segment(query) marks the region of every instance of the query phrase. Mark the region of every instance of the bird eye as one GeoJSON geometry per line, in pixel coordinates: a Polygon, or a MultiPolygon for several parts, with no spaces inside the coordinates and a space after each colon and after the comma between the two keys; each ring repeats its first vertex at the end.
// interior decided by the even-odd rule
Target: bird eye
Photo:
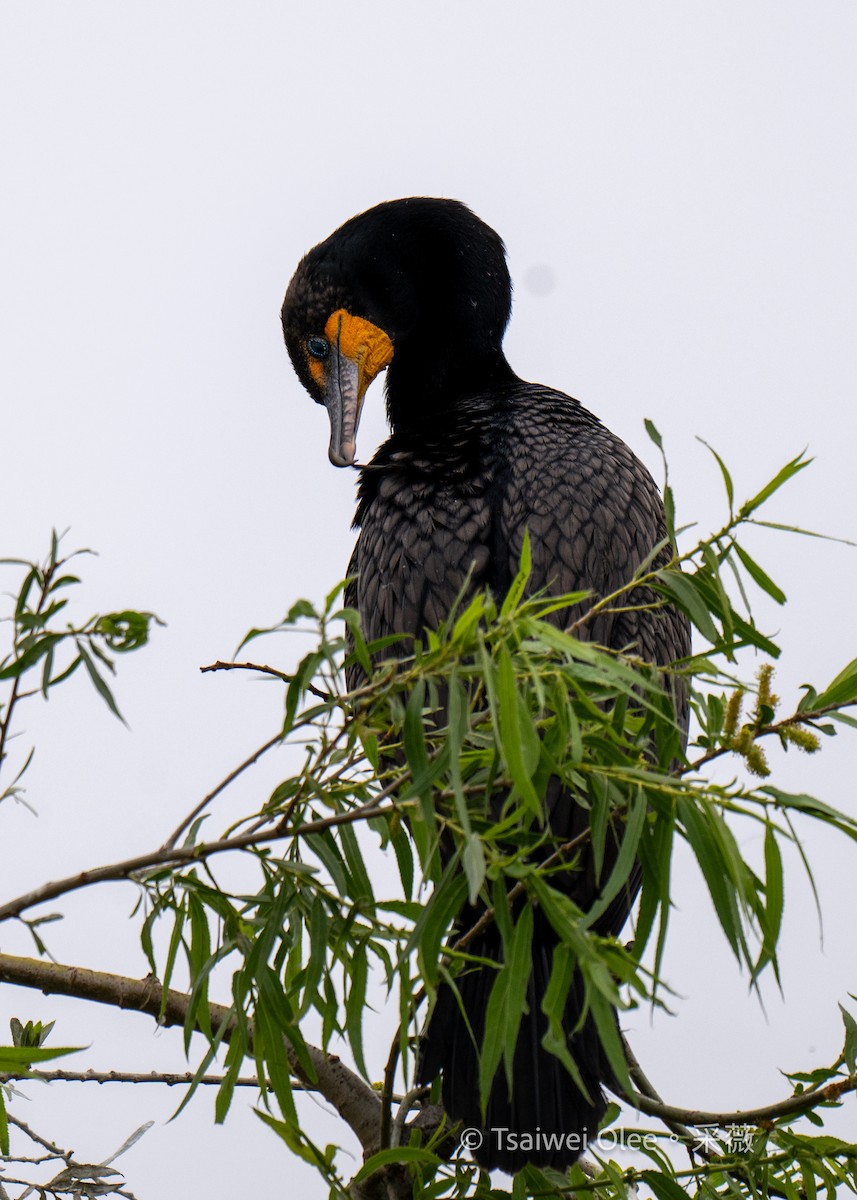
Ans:
{"type": "Polygon", "coordinates": [[[315,358],[320,359],[324,359],[328,356],[330,348],[328,342],[325,338],[317,336],[312,336],[307,339],[306,345],[309,354],[315,358]]]}

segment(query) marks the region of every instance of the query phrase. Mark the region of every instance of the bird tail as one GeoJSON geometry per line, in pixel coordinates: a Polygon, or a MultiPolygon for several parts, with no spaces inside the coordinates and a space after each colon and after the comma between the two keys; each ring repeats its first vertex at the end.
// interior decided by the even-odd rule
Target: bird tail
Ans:
{"type": "MultiPolygon", "coordinates": [[[[482,1167],[515,1173],[528,1163],[563,1170],[575,1162],[590,1141],[594,1140],[608,1104],[601,1087],[614,1079],[590,1014],[576,1030],[584,1004],[584,984],[579,972],[575,972],[562,1017],[569,1050],[586,1092],[585,1096],[561,1060],[541,1045],[549,1026],[541,1005],[550,980],[556,935],[541,911],[536,908],[532,950],[532,967],[527,989],[527,1008],[522,1017],[514,1053],[511,1091],[502,1062],[494,1079],[483,1121],[479,1090],[479,1058],[477,1048],[482,1045],[486,1010],[496,971],[488,966],[475,966],[456,977],[457,998],[449,985],[442,985],[427,1029],[421,1041],[417,1069],[418,1082],[428,1083],[442,1073],[442,1102],[449,1119],[463,1124],[462,1141],[482,1167]]],[[[472,955],[499,961],[502,957],[501,936],[495,925],[488,926],[467,948],[472,955]]]]}

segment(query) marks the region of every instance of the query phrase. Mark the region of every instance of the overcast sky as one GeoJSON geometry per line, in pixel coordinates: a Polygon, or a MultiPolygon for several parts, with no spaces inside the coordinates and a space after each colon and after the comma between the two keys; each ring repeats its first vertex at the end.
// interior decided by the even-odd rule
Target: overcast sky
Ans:
{"type": "MultiPolygon", "coordinates": [[[[37,816],[7,803],[0,814],[0,899],[54,876],[151,848],[220,776],[277,727],[277,691],[237,676],[199,676],[199,665],[231,654],[247,627],[276,621],[298,595],[320,598],[346,571],[356,476],[328,465],[326,419],[293,377],[278,328],[281,297],[299,256],[349,216],[383,199],[422,193],[462,199],[505,237],[516,291],[507,354],[520,375],[575,394],[661,472],[641,422],[649,416],[665,435],[682,520],[721,521],[722,491],[699,434],[722,451],[746,495],[805,445],[818,460],[774,507],[776,517],[845,537],[857,537],[854,378],[857,272],[854,72],[857,14],[854,2],[586,0],[383,2],[43,2],[4,0],[0,9],[0,556],[41,557],[52,527],[72,527],[66,545],[94,547],[78,614],[129,606],[154,609],[167,623],[144,654],[123,663],[116,692],[132,732],[120,727],[77,679],[26,716],[27,735],[41,746],[27,781],[37,816]]],[[[649,1074],[671,1102],[702,1106],[762,1103],[785,1094],[779,1070],[834,1059],[842,1042],[836,1002],[856,990],[853,863],[846,849],[816,835],[810,845],[828,918],[822,952],[807,886],[799,879],[786,907],[785,1000],[768,984],[765,1015],[736,975],[695,872],[683,870],[667,977],[680,995],[677,1018],[637,1016],[635,1047],[649,1074]]],[[[176,1094],[56,1089],[32,1105],[32,1122],[91,1161],[107,1155],[145,1118],[159,1123],[121,1163],[140,1198],[179,1195],[178,1174],[212,1199],[271,1191],[277,1180],[308,1181],[310,1196],[324,1191],[238,1101],[225,1131],[211,1127],[209,1097],[166,1127],[176,1094]]],[[[806,678],[821,684],[857,652],[854,619],[857,550],[772,536],[753,544],[793,603],[769,618],[788,649],[777,683],[786,697],[806,678]]],[[[6,989],[0,999],[0,1041],[9,1017],[61,1016],[60,1042],[93,1043],[82,1065],[175,1068],[177,1039],[152,1034],[151,1023],[6,989]]],[[[131,889],[63,902],[68,918],[49,943],[58,959],[144,975],[129,916],[131,889]]],[[[814,765],[790,755],[779,781],[854,812],[853,747],[844,739],[814,765]]],[[[379,385],[370,392],[358,449],[364,461],[384,434],[379,385]]],[[[283,776],[283,763],[267,763],[221,814],[236,811],[283,776]]],[[[29,952],[23,932],[3,928],[2,950],[29,952]]]]}

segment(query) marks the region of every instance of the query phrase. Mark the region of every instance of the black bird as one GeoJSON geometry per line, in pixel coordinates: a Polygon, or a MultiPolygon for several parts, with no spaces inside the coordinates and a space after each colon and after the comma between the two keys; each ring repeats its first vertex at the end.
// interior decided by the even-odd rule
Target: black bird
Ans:
{"type": "MultiPolygon", "coordinates": [[[[348,573],[356,576],[353,598],[368,640],[394,634],[418,636],[444,619],[462,588],[489,588],[501,600],[517,571],[525,530],[530,533],[532,560],[531,588],[560,594],[583,590],[604,596],[627,582],[657,545],[664,543],[654,565],[670,561],[662,504],[655,483],[631,450],[574,399],[517,377],[503,356],[502,341],[511,310],[511,284],[501,238],[461,203],[444,199],[412,198],[383,203],[349,220],[303,258],[288,288],[282,311],[285,339],[294,368],[315,402],[326,405],[330,418],[329,460],[338,466],[355,465],[357,427],[366,388],[387,367],[386,398],[391,435],[361,474],[355,525],[360,531],[348,573]]],[[[564,1168],[577,1158],[582,1140],[594,1137],[607,1105],[601,1088],[613,1078],[590,1019],[575,1034],[583,997],[573,984],[565,1015],[570,1049],[588,1093],[585,1097],[558,1058],[540,1046],[547,1026],[539,1005],[548,982],[555,937],[547,921],[536,915],[528,1010],[519,1030],[510,1097],[502,1067],[496,1077],[483,1123],[474,1040],[449,989],[442,989],[419,1055],[418,1076],[426,1082],[442,1072],[444,1108],[452,1119],[486,1131],[477,1159],[484,1165],[516,1172],[527,1162],[564,1168]],[[532,1149],[512,1150],[496,1129],[530,1133],[532,1149]],[[573,1135],[559,1149],[534,1136],[552,1132],[573,1135]]],[[[665,666],[689,653],[688,623],[672,609],[600,614],[584,635],[609,648],[632,648],[649,662],[665,666]]],[[[495,972],[487,967],[460,976],[459,991],[477,1044],[483,1034],[485,1008],[495,972]]],[[[557,786],[546,800],[552,832],[560,837],[588,827],[588,813],[557,786]]],[[[585,911],[598,895],[592,863],[570,874],[567,891],[585,911]]],[[[619,935],[634,897],[621,895],[598,924],[598,932],[619,935]]],[[[495,929],[470,950],[497,960],[503,952],[495,929]]],[[[679,702],[679,719],[686,723],[686,704],[679,702]]]]}

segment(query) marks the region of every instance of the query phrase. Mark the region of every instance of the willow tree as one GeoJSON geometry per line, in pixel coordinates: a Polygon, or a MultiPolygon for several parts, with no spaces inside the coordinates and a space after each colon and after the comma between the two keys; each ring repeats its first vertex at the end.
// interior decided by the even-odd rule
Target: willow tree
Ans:
{"type": "MultiPolygon", "coordinates": [[[[509,1071],[524,1004],[535,906],[554,927],[558,943],[543,1007],[548,1021],[544,1044],[575,1073],[560,1015],[575,969],[618,1084],[604,1127],[567,1177],[529,1166],[511,1183],[512,1196],[592,1193],[600,1200],[624,1200],[631,1185],[643,1185],[660,1200],[678,1200],[686,1194],[808,1196],[843,1185],[857,1192],[857,1147],[824,1132],[825,1116],[856,1085],[857,1025],[844,1008],[843,1051],[831,1065],[808,1062],[766,1108],[748,1109],[737,1085],[732,1112],[699,1112],[656,1094],[612,1012],[661,1003],[668,992],[664,955],[670,931],[673,849],[682,841],[692,850],[729,948],[753,986],[777,968],[786,887],[782,849],[798,847],[805,822],[821,822],[854,841],[857,821],[814,796],[791,791],[770,773],[766,743],[814,754],[824,740],[857,723],[845,710],[857,701],[857,660],[828,682],[781,701],[774,693],[774,666],[781,649],[752,616],[754,592],[782,605],[785,595],[743,544],[746,529],[762,526],[798,536],[762,516],[763,504],[808,462],[798,456],[744,504],[736,504],[730,475],[718,456],[727,506],[722,526],[656,571],[647,563],[621,592],[602,598],[528,596],[526,545],[519,574],[505,599],[479,593],[403,659],[362,638],[356,614],[343,605],[341,583],[319,606],[300,600],[274,629],[253,629],[241,645],[296,629],[312,635],[312,647],[290,674],[267,662],[221,661],[204,668],[265,674],[283,685],[283,725],[152,849],[1,901],[0,921],[22,920],[33,933],[36,958],[0,955],[0,981],[139,1011],[184,1030],[191,1077],[183,1105],[213,1076],[218,1084],[215,1118],[223,1122],[248,1069],[255,1073],[256,1111],[289,1153],[315,1165],[333,1196],[504,1196],[470,1157],[475,1131],[449,1128],[435,1088],[414,1087],[414,1046],[438,990],[467,969],[474,926],[458,920],[474,902],[502,936],[479,1058],[483,1098],[498,1070],[509,1071]],[[126,879],[152,975],[145,982],[49,960],[39,930],[45,906],[78,889],[126,879]],[[673,667],[689,687],[694,718],[686,752],[662,670],[588,642],[585,627],[603,608],[639,603],[641,583],[650,587],[650,604],[677,604],[695,626],[694,655],[673,667]],[[555,871],[573,869],[578,848],[590,841],[597,861],[608,826],[621,832],[621,850],[604,877],[599,905],[606,905],[639,871],[640,895],[628,943],[595,933],[598,908],[582,913],[556,884],[555,871]],[[210,802],[259,759],[285,745],[300,747],[300,766],[214,838],[204,823],[210,802]],[[297,1093],[313,1089],[340,1113],[344,1145],[357,1136],[365,1163],[350,1179],[336,1147],[315,1144],[312,1117],[297,1093]],[[589,810],[589,826],[572,842],[557,842],[543,822],[544,789],[557,776],[589,810]],[[367,989],[381,982],[389,1009],[390,1045],[380,1058],[363,1044],[367,989]],[[763,844],[762,863],[748,863],[734,831],[735,819],[755,822],[763,844]],[[222,884],[224,856],[240,856],[256,884],[237,893],[222,884]],[[380,845],[392,864],[380,879],[370,877],[364,854],[380,845]],[[343,665],[350,654],[362,664],[365,683],[348,693],[343,665]],[[730,756],[738,769],[726,784],[711,765],[730,756]],[[572,605],[578,615],[563,629],[554,614],[572,605]],[[635,1149],[630,1167],[612,1152],[619,1145],[635,1149]]],[[[45,563],[4,560],[18,576],[0,674],[5,693],[0,724],[0,801],[14,798],[29,759],[16,760],[8,740],[25,701],[86,674],[113,712],[118,711],[107,679],[115,657],[146,645],[155,618],[132,610],[95,617],[76,628],[63,623],[65,589],[80,586],[55,537],[45,563]]],[[[71,1049],[51,1046],[50,1028],[18,1020],[0,1054],[0,1196],[22,1195],[29,1181],[47,1196],[128,1194],[116,1167],[78,1163],[18,1113],[35,1077],[62,1088],[75,1073],[45,1065],[71,1049]],[[39,1166],[30,1163],[34,1136],[50,1147],[39,1166]]],[[[667,482],[664,493],[671,537],[683,544],[667,482]]],[[[267,641],[274,664],[280,643],[267,641]]]]}

